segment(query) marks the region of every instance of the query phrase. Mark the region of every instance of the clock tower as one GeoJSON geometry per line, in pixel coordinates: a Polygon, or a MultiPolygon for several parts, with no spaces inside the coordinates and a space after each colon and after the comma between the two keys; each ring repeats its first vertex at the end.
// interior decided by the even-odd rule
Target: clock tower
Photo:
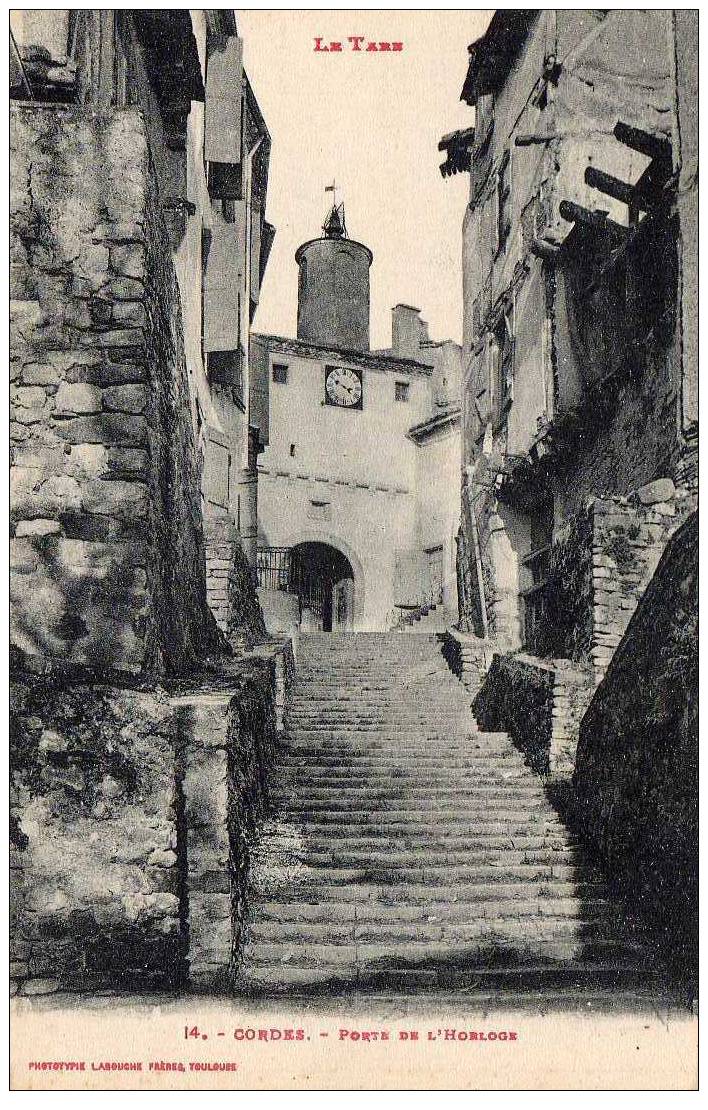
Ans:
{"type": "Polygon", "coordinates": [[[295,256],[299,269],[297,338],[345,350],[369,351],[369,319],[370,297],[369,269],[373,258],[372,252],[364,245],[348,237],[344,216],[344,206],[334,204],[325,220],[322,237],[306,242],[299,247],[295,256]]]}

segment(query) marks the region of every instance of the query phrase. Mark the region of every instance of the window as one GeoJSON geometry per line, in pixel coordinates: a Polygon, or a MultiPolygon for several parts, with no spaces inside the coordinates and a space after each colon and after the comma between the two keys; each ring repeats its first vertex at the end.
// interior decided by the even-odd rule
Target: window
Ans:
{"type": "Polygon", "coordinates": [[[497,172],[497,252],[504,251],[511,229],[511,172],[509,152],[507,150],[503,157],[497,172]]]}
{"type": "Polygon", "coordinates": [[[274,362],[272,369],[272,381],[279,384],[287,384],[288,380],[288,366],[285,364],[275,364],[274,362]]]}
{"type": "Polygon", "coordinates": [[[239,347],[238,349],[222,351],[211,351],[207,353],[207,374],[210,381],[232,389],[234,402],[243,408],[243,350],[239,347]]]}
{"type": "Polygon", "coordinates": [[[397,381],[395,384],[395,400],[398,402],[409,402],[410,384],[407,382],[397,381]]]}
{"type": "Polygon", "coordinates": [[[492,366],[493,374],[491,386],[495,425],[501,422],[512,400],[512,390],[514,355],[513,316],[513,308],[503,313],[494,329],[492,345],[492,366]]]}
{"type": "Polygon", "coordinates": [[[208,190],[211,198],[234,201],[243,199],[243,172],[241,163],[209,161],[208,168],[208,190]]]}

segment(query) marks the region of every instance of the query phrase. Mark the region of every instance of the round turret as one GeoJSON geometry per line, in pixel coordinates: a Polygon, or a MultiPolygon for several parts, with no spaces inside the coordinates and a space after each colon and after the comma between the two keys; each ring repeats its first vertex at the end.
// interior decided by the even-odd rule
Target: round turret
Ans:
{"type": "Polygon", "coordinates": [[[369,320],[370,298],[369,270],[373,257],[371,251],[364,245],[347,237],[343,206],[334,205],[323,227],[323,237],[306,242],[299,247],[295,256],[299,271],[297,338],[320,344],[362,351],[369,351],[369,320]]]}

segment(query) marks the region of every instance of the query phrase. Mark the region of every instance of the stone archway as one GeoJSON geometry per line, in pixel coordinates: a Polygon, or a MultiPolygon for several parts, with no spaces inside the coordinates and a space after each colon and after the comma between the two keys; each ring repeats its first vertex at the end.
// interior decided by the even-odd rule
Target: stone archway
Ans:
{"type": "Polygon", "coordinates": [[[323,529],[308,529],[298,533],[293,539],[290,545],[292,550],[307,544],[320,544],[331,548],[345,558],[351,568],[353,575],[353,609],[352,626],[354,630],[363,625],[365,608],[365,583],[363,567],[360,559],[350,546],[344,541],[323,529]]]}

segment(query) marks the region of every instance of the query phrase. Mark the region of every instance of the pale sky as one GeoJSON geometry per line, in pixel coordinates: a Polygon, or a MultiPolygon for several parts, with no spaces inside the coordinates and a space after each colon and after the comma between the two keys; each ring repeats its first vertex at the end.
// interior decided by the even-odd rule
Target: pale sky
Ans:
{"type": "Polygon", "coordinates": [[[371,272],[371,346],[384,347],[390,344],[390,308],[399,301],[420,307],[433,339],[462,339],[461,228],[470,183],[467,173],[443,180],[438,167],[443,158],[436,145],[443,134],[474,123],[474,110],[459,100],[467,65],[467,46],[485,31],[493,11],[304,11],[236,10],[239,33],[244,39],[244,64],[272,137],[267,216],[277,230],[254,325],[257,330],[287,335],[296,333],[297,271],[293,256],[299,243],[318,236],[332,196],[323,188],[336,179],[339,199],[344,201],[349,235],[365,243],[375,254],[371,272]],[[314,37],[345,42],[350,34],[405,43],[402,53],[315,53],[314,37]]]}

